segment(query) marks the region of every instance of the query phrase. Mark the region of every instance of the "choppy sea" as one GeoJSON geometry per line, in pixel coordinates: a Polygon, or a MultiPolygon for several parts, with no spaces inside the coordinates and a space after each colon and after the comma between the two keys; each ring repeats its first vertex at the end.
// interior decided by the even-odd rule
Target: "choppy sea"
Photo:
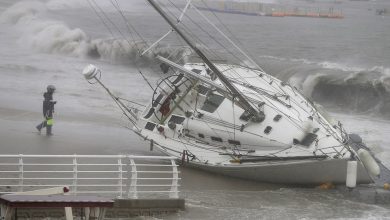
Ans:
{"type": "MultiPolygon", "coordinates": [[[[40,111],[41,92],[47,84],[56,84],[61,105],[56,110],[65,115],[99,113],[99,117],[116,114],[120,122],[120,115],[103,91],[86,83],[80,73],[86,64],[93,63],[103,70],[103,80],[116,94],[138,102],[149,102],[151,91],[138,72],[139,67],[152,84],[162,77],[151,53],[141,58],[137,57],[138,44],[128,43],[123,36],[130,37],[131,33],[139,42],[142,38],[153,43],[170,29],[153,9],[141,0],[105,0],[65,0],[29,1],[1,0],[0,5],[0,103],[11,109],[23,109],[27,106],[40,111]],[[121,14],[123,14],[137,33],[129,29],[121,14]],[[113,5],[120,5],[121,11],[117,10],[113,5]],[[95,6],[95,11],[91,9],[91,4],[95,6]]],[[[341,121],[349,133],[359,134],[379,159],[390,165],[390,102],[390,16],[380,16],[375,13],[377,9],[390,8],[390,1],[385,0],[357,1],[342,0],[282,1],[275,0],[270,2],[291,6],[317,8],[336,8],[342,10],[345,19],[331,19],[292,17],[281,18],[204,12],[234,39],[266,72],[294,85],[308,97],[325,107],[334,118],[341,121]]],[[[182,196],[186,198],[187,209],[172,216],[166,216],[167,219],[390,219],[390,202],[377,204],[371,199],[349,194],[342,187],[332,191],[323,191],[316,188],[303,188],[257,183],[217,176],[199,171],[183,168],[182,173],[182,196]]],[[[184,43],[176,37],[169,37],[166,42],[158,45],[154,52],[162,54],[172,54],[178,58],[188,51],[178,48],[184,43]]],[[[213,49],[215,60],[223,56],[218,44],[195,28],[190,34],[200,34],[199,38],[204,44],[213,49]]],[[[133,149],[129,146],[128,152],[148,153],[148,145],[133,149]]],[[[178,6],[184,5],[186,1],[164,1],[168,5],[173,2],[178,6]]],[[[167,8],[173,15],[178,13],[173,5],[167,8]]]]}

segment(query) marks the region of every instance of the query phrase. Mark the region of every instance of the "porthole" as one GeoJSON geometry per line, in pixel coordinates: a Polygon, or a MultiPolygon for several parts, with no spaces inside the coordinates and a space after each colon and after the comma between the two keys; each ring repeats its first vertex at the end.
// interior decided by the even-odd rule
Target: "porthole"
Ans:
{"type": "Polygon", "coordinates": [[[221,142],[222,142],[222,139],[218,137],[213,137],[212,135],[211,139],[212,141],[221,142]]]}
{"type": "Polygon", "coordinates": [[[273,121],[278,122],[282,117],[282,115],[278,114],[274,117],[273,121]]]}
{"type": "Polygon", "coordinates": [[[234,145],[241,145],[240,142],[241,141],[233,140],[228,140],[228,143],[234,145]]]}
{"type": "Polygon", "coordinates": [[[153,131],[156,126],[156,124],[149,122],[147,122],[146,126],[145,124],[145,129],[152,131],[153,131]]]}
{"type": "Polygon", "coordinates": [[[267,126],[264,131],[265,134],[269,134],[271,132],[272,128],[271,126],[267,126]]]}

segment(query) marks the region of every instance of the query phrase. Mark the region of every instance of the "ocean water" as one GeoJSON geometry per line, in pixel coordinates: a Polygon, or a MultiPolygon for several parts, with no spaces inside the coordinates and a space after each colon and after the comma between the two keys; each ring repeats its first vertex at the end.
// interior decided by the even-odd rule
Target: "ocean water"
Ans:
{"type": "MultiPolygon", "coordinates": [[[[103,70],[102,80],[118,95],[142,103],[149,102],[151,90],[138,73],[138,67],[153,85],[161,76],[151,53],[141,58],[137,57],[138,44],[128,43],[122,36],[130,37],[128,27],[111,2],[117,2],[126,18],[143,38],[133,35],[138,43],[143,39],[153,43],[170,29],[145,1],[107,1],[101,0],[89,1],[71,0],[25,1],[3,0],[0,4],[0,81],[0,98],[1,108],[20,110],[31,109],[39,113],[41,106],[41,93],[47,84],[56,84],[59,103],[56,113],[62,116],[77,116],[92,120],[96,119],[121,126],[124,121],[108,96],[100,88],[87,84],[80,73],[87,64],[93,63],[103,70]],[[105,14],[99,13],[100,19],[88,4],[96,2],[105,14]]],[[[309,1],[289,0],[284,4],[324,8],[333,7],[342,9],[345,19],[285,18],[260,17],[226,14],[205,14],[240,44],[266,72],[294,85],[308,97],[325,107],[333,117],[343,123],[348,132],[359,134],[379,159],[388,165],[390,160],[390,41],[390,16],[376,16],[375,9],[390,8],[390,2],[385,0],[368,1],[326,0],[309,1]]],[[[181,195],[186,198],[187,210],[165,218],[170,219],[390,219],[390,202],[377,204],[371,198],[348,193],[343,187],[325,192],[316,188],[304,188],[258,183],[228,178],[182,167],[181,195]]],[[[179,57],[186,54],[186,49],[177,49],[184,43],[174,35],[156,47],[156,53],[179,57]]],[[[191,34],[199,34],[202,43],[216,52],[210,54],[214,60],[224,56],[221,46],[195,26],[191,34]]],[[[111,147],[111,153],[127,152],[149,154],[147,144],[134,140],[139,146],[127,149],[111,147]]],[[[166,8],[173,14],[179,14],[173,6],[166,8]]],[[[178,7],[186,1],[173,1],[178,7]]],[[[217,40],[224,41],[213,34],[217,40]]],[[[128,139],[136,138],[133,134],[128,139]]]]}

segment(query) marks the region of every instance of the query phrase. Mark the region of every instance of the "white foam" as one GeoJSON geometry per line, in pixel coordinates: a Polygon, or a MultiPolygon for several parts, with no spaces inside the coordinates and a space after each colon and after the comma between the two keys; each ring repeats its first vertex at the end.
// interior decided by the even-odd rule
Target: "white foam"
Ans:
{"type": "Polygon", "coordinates": [[[48,9],[44,3],[36,1],[24,1],[15,4],[1,14],[1,21],[10,24],[14,24],[15,29],[19,32],[21,37],[18,41],[23,47],[29,47],[40,51],[79,55],[84,54],[88,38],[84,32],[80,29],[71,29],[65,24],[59,21],[45,19],[43,15],[48,9]]]}
{"type": "Polygon", "coordinates": [[[240,65],[255,69],[256,67],[257,69],[256,63],[255,65],[252,61],[246,60],[245,60],[241,62],[240,65]]]}
{"type": "Polygon", "coordinates": [[[321,78],[326,76],[325,74],[321,73],[315,73],[317,74],[310,75],[306,78],[302,84],[302,91],[306,96],[311,97],[313,91],[318,82],[322,79],[321,78]]]}
{"type": "Polygon", "coordinates": [[[331,69],[340,70],[348,72],[357,72],[366,70],[363,68],[355,67],[356,66],[351,66],[344,64],[337,63],[325,61],[326,62],[321,62],[317,64],[322,67],[327,69],[331,69]]]}
{"type": "MultiPolygon", "coordinates": [[[[40,52],[64,54],[72,56],[81,57],[89,55],[94,52],[97,52],[96,56],[107,60],[116,61],[118,60],[127,62],[140,58],[137,56],[138,50],[146,46],[142,43],[134,43],[125,39],[91,39],[81,28],[71,28],[64,22],[47,18],[47,12],[51,10],[59,10],[67,8],[72,8],[85,7],[84,3],[79,3],[75,0],[66,1],[64,0],[52,0],[45,4],[37,1],[26,1],[15,4],[2,13],[0,18],[3,23],[7,23],[13,26],[16,31],[19,32],[20,37],[18,41],[21,47],[33,49],[40,52]]],[[[181,56],[189,53],[187,49],[174,51],[169,45],[164,46],[158,45],[153,52],[161,54],[171,54],[176,57],[181,56]]],[[[144,55],[142,59],[147,62],[152,58],[153,54],[149,53],[144,55]]],[[[106,3],[113,8],[110,2],[100,0],[98,4],[103,7],[106,3]]],[[[184,56],[184,60],[188,57],[184,56]]]]}

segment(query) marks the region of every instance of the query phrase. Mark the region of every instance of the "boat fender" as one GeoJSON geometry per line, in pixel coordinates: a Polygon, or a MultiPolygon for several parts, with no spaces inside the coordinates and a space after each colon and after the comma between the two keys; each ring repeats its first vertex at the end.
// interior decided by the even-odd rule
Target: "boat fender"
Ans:
{"type": "Polygon", "coordinates": [[[357,171],[357,161],[348,161],[347,164],[347,170],[346,181],[346,185],[348,188],[352,188],[356,187],[357,171]]]}
{"type": "Polygon", "coordinates": [[[380,174],[380,169],[378,164],[367,150],[360,148],[357,153],[360,159],[367,170],[372,176],[379,176],[380,174]]]}

